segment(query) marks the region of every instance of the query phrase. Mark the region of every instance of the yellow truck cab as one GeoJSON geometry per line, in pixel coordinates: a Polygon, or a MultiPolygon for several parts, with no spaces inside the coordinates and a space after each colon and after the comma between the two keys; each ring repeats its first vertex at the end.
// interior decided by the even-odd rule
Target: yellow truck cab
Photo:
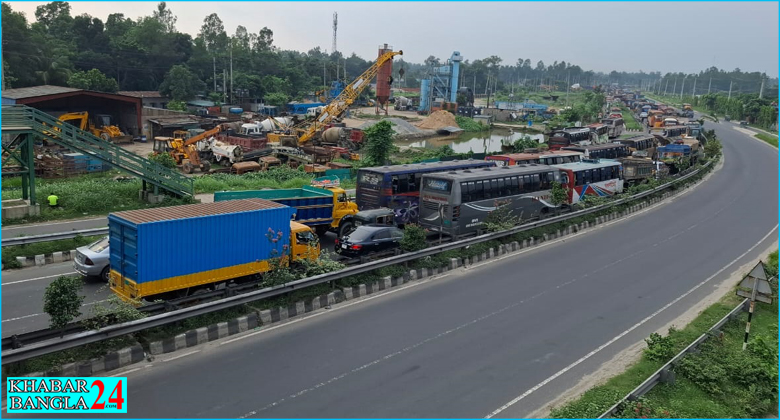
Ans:
{"type": "Polygon", "coordinates": [[[290,221],[291,237],[290,243],[292,248],[290,254],[291,261],[294,262],[306,259],[313,261],[317,259],[320,253],[320,246],[319,241],[310,227],[294,221],[290,221]]]}
{"type": "Polygon", "coordinates": [[[331,229],[339,229],[342,219],[346,217],[355,215],[358,211],[358,207],[356,203],[350,201],[345,190],[339,187],[326,187],[323,188],[333,193],[333,210],[332,215],[333,219],[331,225],[331,229]]]}

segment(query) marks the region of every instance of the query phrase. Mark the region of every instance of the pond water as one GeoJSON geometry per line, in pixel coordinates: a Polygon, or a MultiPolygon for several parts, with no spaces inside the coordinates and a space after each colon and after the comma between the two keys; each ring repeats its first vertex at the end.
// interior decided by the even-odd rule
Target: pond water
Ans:
{"type": "Polygon", "coordinates": [[[422,140],[404,141],[396,141],[397,146],[403,146],[421,148],[429,148],[433,149],[448,145],[453,149],[455,153],[467,153],[471,151],[474,153],[481,153],[500,152],[502,144],[506,145],[510,145],[516,140],[520,139],[524,136],[528,136],[538,141],[544,141],[544,135],[536,132],[532,132],[524,133],[517,130],[513,132],[503,129],[494,129],[488,132],[476,133],[464,133],[458,136],[444,137],[440,137],[422,140]]]}

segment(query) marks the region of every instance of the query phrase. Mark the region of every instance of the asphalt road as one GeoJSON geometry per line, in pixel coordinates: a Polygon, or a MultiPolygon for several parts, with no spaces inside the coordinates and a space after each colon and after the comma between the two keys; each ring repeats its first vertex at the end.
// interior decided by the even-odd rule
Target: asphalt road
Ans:
{"type": "MultiPolygon", "coordinates": [[[[71,262],[65,262],[24,269],[4,271],[2,275],[2,322],[0,329],[3,337],[48,328],[50,318],[43,311],[43,297],[46,286],[61,275],[79,275],[75,271],[71,262]]],[[[84,278],[84,286],[82,293],[85,297],[83,315],[88,317],[92,306],[97,302],[102,302],[112,295],[111,291],[98,278],[84,278]]],[[[336,234],[328,233],[321,240],[321,248],[333,252],[336,234]]]]}
{"type": "Polygon", "coordinates": [[[158,359],[148,367],[129,372],[128,417],[484,417],[512,401],[497,417],[524,417],[545,404],[616,354],[671,320],[713,290],[713,286],[778,239],[776,231],[767,236],[777,225],[777,152],[726,125],[707,122],[708,127],[716,126],[726,152],[725,166],[698,188],[657,208],[590,233],[404,289],[366,301],[338,306],[308,319],[245,335],[158,359]],[[708,277],[712,281],[690,291],[708,277]]]}
{"type": "Polygon", "coordinates": [[[421,283],[362,302],[351,302],[291,324],[274,327],[158,358],[154,363],[127,372],[129,417],[261,417],[265,418],[300,417],[481,417],[494,413],[499,417],[524,417],[538,409],[615,355],[672,320],[709,293],[737,267],[754,258],[777,239],[777,151],[727,125],[706,122],[706,128],[716,127],[726,153],[724,167],[698,188],[655,209],[584,235],[448,275],[435,281],[421,283]]]}
{"type": "MultiPolygon", "coordinates": [[[[61,275],[77,275],[71,261],[39,267],[17,270],[5,271],[2,275],[2,324],[1,328],[3,337],[47,328],[49,324],[49,316],[43,312],[43,297],[45,289],[49,284],[61,275]]],[[[82,293],[85,297],[84,307],[81,311],[84,315],[88,315],[92,305],[109,297],[111,293],[103,282],[98,279],[86,279],[82,293]]]]}
{"type": "Polygon", "coordinates": [[[2,228],[2,238],[12,238],[22,236],[30,236],[66,232],[77,230],[81,230],[107,227],[107,217],[102,217],[45,223],[18,225],[14,225],[2,228]]]}

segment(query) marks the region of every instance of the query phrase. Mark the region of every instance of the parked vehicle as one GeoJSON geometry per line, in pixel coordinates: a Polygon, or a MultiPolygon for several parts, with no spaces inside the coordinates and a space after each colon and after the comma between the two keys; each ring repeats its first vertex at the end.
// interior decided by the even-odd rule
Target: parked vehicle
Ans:
{"type": "Polygon", "coordinates": [[[99,277],[107,283],[109,279],[110,263],[109,235],[96,241],[89,245],[77,248],[77,254],[73,261],[74,269],[85,277],[99,277]]]}
{"type": "Polygon", "coordinates": [[[403,233],[399,228],[393,226],[381,225],[364,225],[358,227],[343,238],[336,240],[335,249],[338,254],[353,257],[358,257],[380,252],[384,252],[399,248],[403,233]]]}
{"type": "Polygon", "coordinates": [[[470,169],[475,170],[481,168],[496,167],[495,161],[475,160],[456,160],[428,163],[424,163],[366,168],[361,168],[358,172],[357,178],[356,201],[359,208],[364,210],[385,207],[394,211],[396,224],[402,226],[408,223],[416,223],[418,219],[420,189],[422,176],[427,173],[470,169]]]}
{"type": "Polygon", "coordinates": [[[490,213],[500,207],[507,206],[517,218],[523,221],[539,217],[543,217],[556,207],[550,202],[550,191],[553,182],[561,182],[559,171],[551,166],[531,164],[482,169],[454,171],[424,175],[422,180],[420,225],[432,232],[439,232],[454,238],[483,233],[487,230],[485,222],[490,213]]]}
{"type": "Polygon", "coordinates": [[[358,212],[358,206],[349,200],[345,190],[337,186],[322,188],[306,186],[301,188],[269,190],[223,191],[214,193],[214,202],[255,198],[272,201],[295,209],[293,220],[315,229],[318,234],[322,235],[329,231],[333,231],[340,237],[345,235],[353,227],[352,216],[358,212]]]}
{"type": "Polygon", "coordinates": [[[569,204],[575,204],[588,195],[601,197],[614,195],[623,191],[624,177],[622,165],[619,161],[607,159],[586,159],[580,162],[552,166],[562,172],[561,177],[569,195],[569,204]]]}
{"type": "Polygon", "coordinates": [[[272,269],[275,259],[284,266],[305,259],[316,259],[319,255],[319,245],[309,227],[290,221],[296,209],[277,203],[258,199],[248,199],[126,211],[109,214],[110,266],[109,284],[112,291],[125,301],[136,303],[141,299],[171,299],[221,288],[229,283],[250,280],[272,269]],[[208,232],[218,234],[221,240],[218,245],[204,240],[202,235],[208,232]]]}

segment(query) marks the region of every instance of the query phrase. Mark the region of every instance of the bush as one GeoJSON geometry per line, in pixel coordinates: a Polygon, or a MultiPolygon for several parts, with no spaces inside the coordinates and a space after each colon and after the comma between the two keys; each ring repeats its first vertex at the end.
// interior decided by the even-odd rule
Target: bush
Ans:
{"type": "Polygon", "coordinates": [[[476,121],[471,118],[467,117],[459,116],[455,116],[455,118],[459,128],[463,129],[466,132],[478,132],[485,131],[489,130],[489,126],[476,121]]]}
{"type": "Polygon", "coordinates": [[[421,250],[427,247],[426,237],[427,237],[426,231],[418,225],[412,225],[406,225],[404,229],[404,235],[401,241],[401,249],[407,252],[413,252],[421,250]]]}
{"type": "Polygon", "coordinates": [[[509,201],[500,201],[496,200],[494,203],[496,209],[488,213],[485,222],[488,231],[493,232],[505,231],[516,226],[521,222],[520,218],[514,215],[512,210],[509,207],[509,201]]]}
{"type": "Polygon", "coordinates": [[[162,166],[173,169],[177,167],[176,163],[172,156],[167,153],[151,153],[147,156],[149,160],[162,166]]]}
{"type": "Polygon", "coordinates": [[[668,361],[675,355],[674,342],[671,336],[672,331],[670,328],[670,334],[664,337],[657,333],[652,333],[649,338],[644,339],[648,346],[644,351],[645,356],[649,359],[664,362],[668,361]]]}
{"type": "Polygon", "coordinates": [[[46,287],[44,295],[44,312],[48,314],[51,318],[50,325],[52,329],[57,329],[64,328],[69,323],[81,315],[80,309],[85,296],[79,295],[83,286],[82,278],[61,276],[46,287]]]}

